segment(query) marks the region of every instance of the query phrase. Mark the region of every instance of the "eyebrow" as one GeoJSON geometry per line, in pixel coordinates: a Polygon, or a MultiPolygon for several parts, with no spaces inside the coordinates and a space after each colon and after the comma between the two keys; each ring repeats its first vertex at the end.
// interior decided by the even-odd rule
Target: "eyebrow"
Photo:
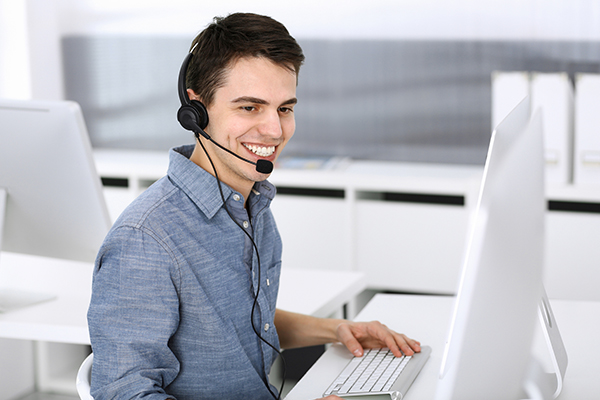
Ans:
{"type": "MultiPolygon", "coordinates": [[[[256,104],[267,105],[269,104],[266,100],[250,96],[243,96],[233,100],[232,103],[252,103],[256,104]]],[[[281,106],[286,105],[292,105],[297,103],[298,102],[297,98],[294,97],[282,103],[281,106]]]]}

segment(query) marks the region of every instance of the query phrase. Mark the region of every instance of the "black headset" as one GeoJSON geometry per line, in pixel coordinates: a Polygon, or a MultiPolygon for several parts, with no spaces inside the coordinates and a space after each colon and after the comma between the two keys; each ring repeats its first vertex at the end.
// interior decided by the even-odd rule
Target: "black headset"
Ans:
{"type": "Polygon", "coordinates": [[[210,135],[203,130],[208,126],[209,119],[207,109],[203,103],[197,100],[191,100],[187,94],[186,81],[187,69],[193,55],[194,46],[184,60],[180,70],[178,84],[178,92],[181,105],[177,113],[177,118],[182,127],[195,133],[197,139],[201,145],[199,134],[226,152],[245,162],[255,165],[256,170],[260,173],[267,174],[271,173],[273,169],[273,164],[270,160],[260,159],[254,162],[242,157],[221,145],[212,139],[210,135]]]}
{"type": "Polygon", "coordinates": [[[208,113],[203,103],[197,100],[190,100],[186,87],[186,77],[188,66],[193,55],[192,53],[193,49],[192,49],[184,60],[180,70],[178,84],[178,92],[181,105],[177,113],[177,118],[181,125],[186,129],[202,135],[204,137],[210,140],[210,136],[204,131],[209,122],[208,113]]]}

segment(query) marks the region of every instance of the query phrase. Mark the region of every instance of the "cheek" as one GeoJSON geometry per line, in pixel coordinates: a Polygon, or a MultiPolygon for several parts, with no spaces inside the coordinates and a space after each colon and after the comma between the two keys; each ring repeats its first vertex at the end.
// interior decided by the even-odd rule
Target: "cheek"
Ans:
{"type": "Polygon", "coordinates": [[[294,118],[290,118],[289,120],[283,122],[282,125],[283,134],[286,140],[287,140],[291,139],[295,132],[295,120],[294,118]]]}
{"type": "Polygon", "coordinates": [[[233,145],[237,142],[238,138],[242,137],[246,133],[251,129],[252,125],[242,120],[230,119],[227,124],[223,124],[219,129],[220,135],[222,135],[226,141],[233,145]]]}
{"type": "Polygon", "coordinates": [[[282,124],[283,135],[284,139],[280,145],[278,147],[278,154],[282,154],[281,153],[286,145],[293,136],[295,132],[295,122],[292,120],[291,122],[287,122],[282,124]]]}

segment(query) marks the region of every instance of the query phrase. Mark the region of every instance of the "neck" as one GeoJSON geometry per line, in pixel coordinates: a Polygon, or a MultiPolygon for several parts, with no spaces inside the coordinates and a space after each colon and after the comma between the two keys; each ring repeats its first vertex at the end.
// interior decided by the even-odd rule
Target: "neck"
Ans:
{"type": "Polygon", "coordinates": [[[191,156],[190,160],[215,177],[218,175],[219,180],[241,194],[244,199],[244,205],[246,208],[247,201],[254,183],[255,182],[247,181],[240,179],[236,179],[226,173],[227,166],[223,166],[219,161],[218,157],[214,155],[211,148],[205,144],[204,145],[210,157],[210,160],[201,145],[197,143],[191,156]],[[214,168],[210,161],[211,160],[214,164],[214,168]],[[217,171],[217,175],[215,175],[215,168],[217,171]]]}

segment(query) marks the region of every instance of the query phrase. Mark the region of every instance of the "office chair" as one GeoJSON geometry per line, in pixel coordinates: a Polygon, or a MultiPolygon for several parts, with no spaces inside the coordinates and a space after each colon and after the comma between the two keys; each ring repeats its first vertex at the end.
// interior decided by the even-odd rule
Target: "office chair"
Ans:
{"type": "Polygon", "coordinates": [[[93,353],[91,353],[83,362],[80,367],[77,374],[76,382],[76,386],[78,394],[81,400],[94,400],[90,393],[91,371],[93,360],[93,353]]]}

